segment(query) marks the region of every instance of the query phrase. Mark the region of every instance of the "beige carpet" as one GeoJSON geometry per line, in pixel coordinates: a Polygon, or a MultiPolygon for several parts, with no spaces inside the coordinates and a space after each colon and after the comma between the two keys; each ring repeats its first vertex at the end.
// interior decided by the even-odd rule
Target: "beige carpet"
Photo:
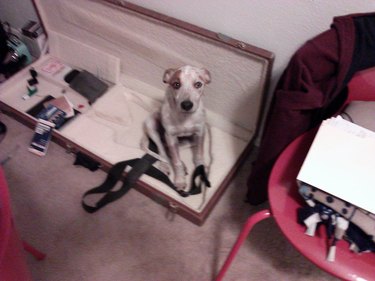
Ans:
{"type": "MultiPolygon", "coordinates": [[[[176,215],[173,220],[166,219],[166,209],[135,190],[131,190],[125,197],[94,214],[84,212],[80,204],[81,196],[83,192],[101,183],[105,177],[105,173],[101,171],[91,172],[85,168],[73,166],[74,157],[56,144],[51,144],[46,157],[39,158],[26,150],[34,132],[5,115],[0,115],[0,119],[8,126],[8,133],[0,146],[0,159],[2,159],[19,144],[19,149],[4,167],[11,194],[13,211],[16,225],[22,238],[46,253],[48,257],[43,261],[36,261],[29,254],[27,259],[35,281],[199,281],[212,280],[223,263],[248,215],[268,206],[252,207],[243,202],[246,191],[246,182],[250,161],[246,162],[204,225],[199,227],[176,215]]],[[[287,242],[272,218],[258,224],[244,244],[224,280],[266,280],[337,280],[316,267],[301,255],[287,242]]]]}

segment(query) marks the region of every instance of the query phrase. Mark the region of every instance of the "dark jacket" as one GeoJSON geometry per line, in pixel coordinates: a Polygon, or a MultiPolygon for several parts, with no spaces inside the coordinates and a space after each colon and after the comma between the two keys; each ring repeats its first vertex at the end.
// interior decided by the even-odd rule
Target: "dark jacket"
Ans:
{"type": "Polygon", "coordinates": [[[356,72],[375,65],[375,13],[342,16],[334,18],[331,28],[305,43],[293,56],[278,83],[276,87],[271,105],[257,159],[254,164],[248,179],[248,188],[247,199],[252,204],[258,204],[267,200],[267,183],[273,165],[279,155],[290,142],[303,133],[320,124],[322,120],[333,115],[343,104],[347,97],[347,84],[356,72]]]}

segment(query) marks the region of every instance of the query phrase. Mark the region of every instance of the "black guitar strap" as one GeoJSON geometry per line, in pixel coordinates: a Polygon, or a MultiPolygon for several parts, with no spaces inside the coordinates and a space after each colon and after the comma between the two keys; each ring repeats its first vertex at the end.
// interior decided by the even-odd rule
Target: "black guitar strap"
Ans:
{"type": "MultiPolygon", "coordinates": [[[[170,187],[183,197],[185,197],[201,193],[203,184],[208,187],[210,187],[210,182],[209,182],[203,165],[197,166],[193,174],[191,188],[189,192],[178,190],[170,180],[168,176],[152,165],[159,160],[149,154],[145,154],[142,158],[137,158],[116,163],[108,172],[106,180],[99,186],[91,189],[84,193],[82,199],[82,207],[89,213],[93,213],[110,203],[120,198],[128,192],[136,183],[141,176],[145,174],[157,179],[170,187]],[[104,196],[93,206],[86,203],[84,199],[88,196],[94,194],[104,194],[104,196]],[[120,189],[112,191],[117,182],[122,179],[123,183],[120,189]],[[123,178],[123,173],[128,166],[132,168],[123,178]]],[[[157,149],[152,142],[149,146],[154,146],[152,150],[157,149]]]]}

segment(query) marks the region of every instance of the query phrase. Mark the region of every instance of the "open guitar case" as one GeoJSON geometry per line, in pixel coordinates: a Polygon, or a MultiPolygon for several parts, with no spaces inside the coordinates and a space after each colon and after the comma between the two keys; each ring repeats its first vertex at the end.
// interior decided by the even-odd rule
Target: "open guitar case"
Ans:
{"type": "MultiPolygon", "coordinates": [[[[35,0],[34,3],[48,37],[49,52],[0,85],[0,100],[1,110],[9,114],[30,127],[34,127],[37,120],[29,111],[48,99],[55,98],[65,95],[73,104],[77,114],[62,127],[53,131],[53,140],[73,152],[85,156],[99,163],[103,170],[108,171],[115,164],[125,160],[141,158],[145,153],[140,141],[144,138],[143,121],[159,107],[164,97],[166,86],[161,80],[166,69],[189,65],[206,68],[211,72],[212,83],[206,85],[203,99],[209,126],[209,142],[210,152],[208,177],[212,187],[204,189],[198,194],[184,197],[160,180],[145,174],[136,182],[135,189],[194,223],[202,225],[224,192],[243,161],[253,150],[255,140],[259,137],[260,125],[264,112],[273,60],[273,54],[268,51],[228,37],[120,0],[100,1],[76,0],[35,0]],[[109,88],[92,104],[63,81],[57,81],[43,74],[42,69],[52,61],[57,60],[74,69],[87,71],[106,83],[109,88]],[[24,100],[20,97],[24,94],[31,67],[39,73],[38,94],[24,100]]],[[[190,176],[194,168],[190,149],[181,149],[181,154],[190,176]]],[[[122,204],[120,199],[115,204],[122,204]]]]}

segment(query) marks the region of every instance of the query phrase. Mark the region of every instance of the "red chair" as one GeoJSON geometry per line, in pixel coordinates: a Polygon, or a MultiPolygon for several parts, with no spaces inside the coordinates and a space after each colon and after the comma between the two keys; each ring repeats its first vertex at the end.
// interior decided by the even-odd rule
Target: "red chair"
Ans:
{"type": "Polygon", "coordinates": [[[27,281],[31,281],[31,275],[28,269],[23,249],[31,253],[36,258],[39,260],[44,259],[45,255],[26,243],[20,240],[13,223],[12,218],[9,193],[7,185],[2,168],[0,170],[0,277],[1,281],[13,281],[18,280],[27,281]]]}
{"type": "MultiPolygon", "coordinates": [[[[312,237],[305,235],[305,227],[297,223],[297,209],[301,206],[305,204],[298,192],[298,188],[296,182],[297,175],[315,136],[317,129],[313,129],[294,140],[280,155],[273,168],[269,179],[268,190],[270,209],[266,209],[252,215],[248,218],[218,275],[215,281],[221,281],[229,268],[241,246],[256,223],[266,218],[273,217],[281,230],[291,244],[307,258],[320,268],[335,276],[345,280],[361,281],[375,280],[375,253],[366,253],[360,255],[350,252],[349,245],[346,241],[342,240],[336,245],[336,260],[333,262],[326,261],[327,250],[328,251],[326,234],[323,228],[319,228],[316,235],[312,237]]],[[[375,68],[358,73],[352,80],[349,85],[349,95],[347,103],[353,100],[371,101],[375,100],[375,68]]]]}
{"type": "Polygon", "coordinates": [[[348,90],[349,95],[347,100],[347,104],[348,103],[353,100],[368,101],[375,101],[375,68],[370,68],[360,72],[356,74],[350,82],[348,86],[348,90]]]}

